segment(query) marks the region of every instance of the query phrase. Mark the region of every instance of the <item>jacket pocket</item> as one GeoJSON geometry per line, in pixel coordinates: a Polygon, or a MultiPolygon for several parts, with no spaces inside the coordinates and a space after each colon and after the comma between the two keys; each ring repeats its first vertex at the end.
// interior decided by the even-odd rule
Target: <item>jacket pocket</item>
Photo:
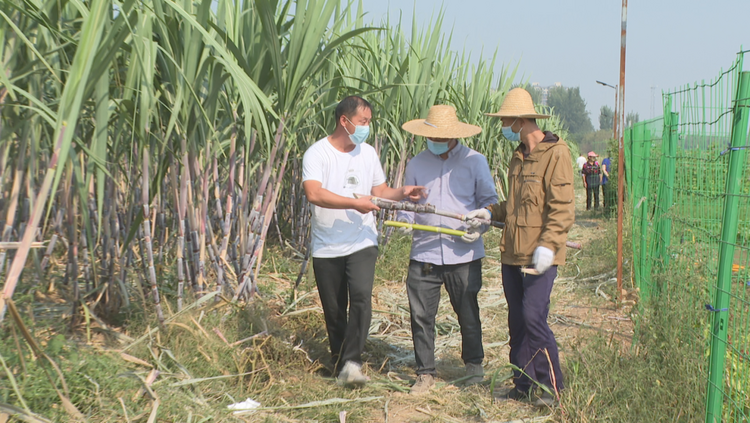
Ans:
{"type": "Polygon", "coordinates": [[[543,195],[544,195],[541,176],[531,172],[525,172],[520,175],[518,181],[521,185],[521,204],[525,206],[531,206],[529,205],[537,206],[543,202],[543,195]]]}
{"type": "Polygon", "coordinates": [[[540,214],[536,216],[528,216],[522,223],[520,218],[516,226],[514,240],[514,251],[517,256],[532,256],[534,251],[538,244],[542,229],[542,219],[540,214]]]}
{"type": "Polygon", "coordinates": [[[520,175],[518,182],[521,184],[520,194],[520,203],[517,209],[518,213],[517,222],[519,226],[542,226],[542,216],[544,200],[544,191],[541,176],[530,172],[525,172],[520,175]]]}

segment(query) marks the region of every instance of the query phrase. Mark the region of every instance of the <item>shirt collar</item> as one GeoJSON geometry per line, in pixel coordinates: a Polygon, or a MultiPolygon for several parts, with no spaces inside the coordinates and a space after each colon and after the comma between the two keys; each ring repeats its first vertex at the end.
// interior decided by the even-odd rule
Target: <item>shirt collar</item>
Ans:
{"type": "Polygon", "coordinates": [[[460,140],[457,140],[457,143],[455,147],[448,152],[448,157],[449,159],[453,157],[465,148],[467,147],[463,145],[460,140]]]}

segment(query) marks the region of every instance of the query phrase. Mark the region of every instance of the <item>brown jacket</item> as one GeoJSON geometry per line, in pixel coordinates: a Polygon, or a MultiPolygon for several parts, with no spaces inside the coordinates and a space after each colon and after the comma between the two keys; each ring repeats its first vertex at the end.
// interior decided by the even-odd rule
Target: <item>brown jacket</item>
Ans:
{"type": "Polygon", "coordinates": [[[554,266],[565,264],[566,238],[575,218],[574,207],[573,168],[568,145],[557,136],[547,131],[544,138],[526,158],[523,154],[524,144],[520,145],[515,151],[511,160],[508,173],[508,197],[506,201],[491,206],[492,219],[505,222],[500,248],[502,253],[501,260],[504,264],[524,266],[532,264],[532,255],[537,246],[543,246],[555,252],[554,266]]]}

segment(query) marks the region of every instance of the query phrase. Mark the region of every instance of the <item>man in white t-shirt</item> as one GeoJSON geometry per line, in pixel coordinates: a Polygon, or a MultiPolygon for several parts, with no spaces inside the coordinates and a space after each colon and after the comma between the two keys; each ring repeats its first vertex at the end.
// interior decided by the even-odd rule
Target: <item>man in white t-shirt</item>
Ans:
{"type": "Polygon", "coordinates": [[[312,205],[312,246],[313,268],[324,313],[331,351],[333,368],[340,384],[351,386],[362,386],[369,379],[361,373],[361,356],[368,333],[371,319],[371,299],[376,258],[378,254],[375,218],[371,212],[380,209],[370,201],[369,195],[399,201],[407,198],[417,202],[423,194],[423,187],[407,186],[396,189],[387,186],[379,158],[373,147],[363,142],[368,138],[372,111],[371,105],[361,97],[351,96],[341,101],[335,109],[336,128],[333,134],[318,141],[307,150],[303,159],[303,186],[308,200],[312,205]],[[366,197],[353,198],[355,193],[366,197]]]}

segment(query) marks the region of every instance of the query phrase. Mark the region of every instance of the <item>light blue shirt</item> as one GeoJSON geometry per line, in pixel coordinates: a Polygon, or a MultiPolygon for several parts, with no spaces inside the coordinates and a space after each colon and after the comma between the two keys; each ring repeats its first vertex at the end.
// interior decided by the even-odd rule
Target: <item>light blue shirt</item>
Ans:
{"type": "MultiPolygon", "coordinates": [[[[437,209],[462,214],[497,203],[498,199],[493,178],[486,159],[483,155],[459,143],[449,153],[446,160],[426,150],[417,155],[407,164],[405,172],[405,185],[425,186],[428,190],[428,197],[419,202],[433,204],[437,209]]],[[[467,263],[484,257],[485,253],[482,237],[470,244],[465,243],[455,236],[414,230],[410,259],[440,265],[450,265],[467,263]]],[[[398,212],[398,218],[413,223],[467,231],[470,227],[459,220],[428,213],[398,212]]]]}

